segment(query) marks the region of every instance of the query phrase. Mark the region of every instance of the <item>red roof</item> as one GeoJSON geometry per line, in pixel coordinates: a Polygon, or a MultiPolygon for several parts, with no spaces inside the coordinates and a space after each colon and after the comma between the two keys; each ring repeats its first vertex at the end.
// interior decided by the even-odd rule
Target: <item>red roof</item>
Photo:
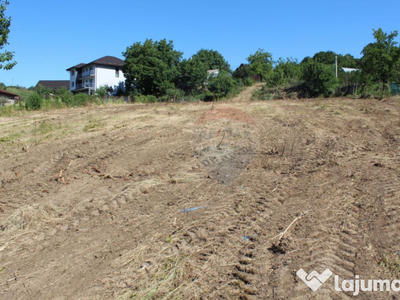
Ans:
{"type": "Polygon", "coordinates": [[[0,89],[0,96],[1,94],[10,96],[15,97],[19,97],[19,95],[13,93],[3,90],[0,89]]]}

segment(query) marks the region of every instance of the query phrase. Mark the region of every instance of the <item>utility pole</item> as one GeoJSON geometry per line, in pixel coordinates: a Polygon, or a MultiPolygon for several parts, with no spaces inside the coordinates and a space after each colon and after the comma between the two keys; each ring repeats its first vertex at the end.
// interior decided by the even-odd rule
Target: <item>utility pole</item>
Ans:
{"type": "Polygon", "coordinates": [[[338,63],[337,56],[335,56],[335,65],[336,79],[338,76],[338,63]]]}

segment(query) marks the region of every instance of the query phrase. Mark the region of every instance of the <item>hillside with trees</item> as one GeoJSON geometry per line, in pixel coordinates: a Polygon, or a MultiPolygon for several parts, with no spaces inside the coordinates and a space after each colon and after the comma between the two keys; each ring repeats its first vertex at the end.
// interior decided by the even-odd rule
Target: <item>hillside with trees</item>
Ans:
{"type": "MultiPolygon", "coordinates": [[[[321,51],[306,57],[301,61],[291,58],[282,58],[274,59],[272,54],[261,48],[246,57],[247,63],[241,64],[234,72],[222,53],[212,49],[201,49],[187,59],[183,58],[183,52],[176,49],[173,42],[165,39],[158,41],[148,39],[143,42],[137,42],[127,48],[123,55],[126,61],[123,69],[126,79],[125,101],[129,98],[132,102],[195,101],[210,101],[233,97],[246,87],[259,81],[265,84],[256,91],[253,98],[260,100],[347,96],[364,98],[373,97],[380,99],[400,92],[400,49],[397,41],[398,31],[386,33],[380,28],[372,31],[374,40],[361,50],[361,58],[356,58],[350,54],[342,54],[331,51],[321,51]]],[[[52,91],[40,86],[29,88],[30,92],[21,95],[23,105],[3,107],[1,114],[7,115],[18,110],[34,110],[44,108],[57,108],[107,103],[108,87],[99,88],[95,96],[75,95],[66,90],[52,91]]],[[[2,26],[0,50],[7,44],[10,21],[4,14],[6,2],[0,8],[2,26]]],[[[6,50],[0,57],[1,68],[10,69],[16,64],[12,60],[14,54],[6,50]]],[[[3,89],[8,88],[4,84],[3,89]]]]}

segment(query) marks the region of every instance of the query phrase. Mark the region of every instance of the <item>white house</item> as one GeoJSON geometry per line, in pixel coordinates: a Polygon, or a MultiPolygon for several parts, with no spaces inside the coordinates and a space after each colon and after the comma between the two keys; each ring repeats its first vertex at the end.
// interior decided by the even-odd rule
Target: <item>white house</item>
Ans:
{"type": "Polygon", "coordinates": [[[106,56],[86,64],[82,63],[67,69],[70,74],[70,91],[76,93],[83,93],[92,94],[100,87],[106,85],[113,88],[115,92],[118,88],[124,91],[125,89],[125,78],[122,69],[125,61],[112,56],[106,56]]]}

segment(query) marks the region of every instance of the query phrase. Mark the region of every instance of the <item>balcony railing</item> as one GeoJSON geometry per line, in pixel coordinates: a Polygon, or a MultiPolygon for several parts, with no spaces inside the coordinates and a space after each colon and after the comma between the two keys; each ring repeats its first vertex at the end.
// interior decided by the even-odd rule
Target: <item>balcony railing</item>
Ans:
{"type": "Polygon", "coordinates": [[[93,83],[81,83],[83,84],[78,84],[76,85],[76,89],[85,88],[94,88],[95,86],[95,84],[93,83]]]}
{"type": "Polygon", "coordinates": [[[95,76],[95,70],[92,70],[89,72],[78,73],[78,78],[77,76],[78,80],[80,78],[91,76],[95,76]]]}

